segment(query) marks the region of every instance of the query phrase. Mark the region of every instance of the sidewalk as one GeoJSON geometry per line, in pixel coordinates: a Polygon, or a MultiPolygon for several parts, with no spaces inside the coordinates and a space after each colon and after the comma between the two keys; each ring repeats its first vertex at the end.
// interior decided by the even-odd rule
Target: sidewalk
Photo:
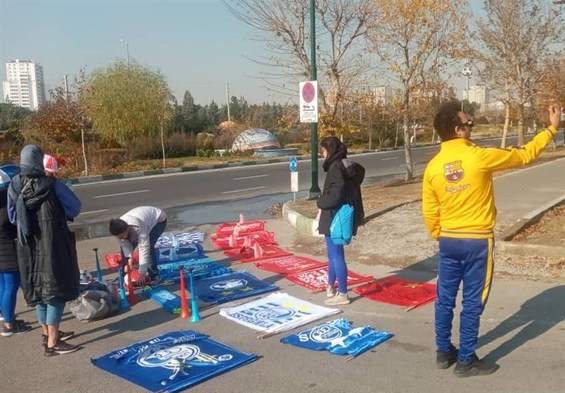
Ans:
{"type": "MultiPolygon", "coordinates": [[[[454,377],[451,370],[436,370],[433,325],[433,305],[427,305],[408,312],[402,308],[353,296],[353,304],[342,308],[343,316],[353,321],[355,325],[367,325],[394,333],[392,339],[346,364],[343,357],[291,347],[278,343],[283,334],[263,340],[257,340],[255,331],[229,321],[218,315],[220,305],[201,311],[202,322],[194,324],[171,315],[149,300],[140,297],[137,305],[109,319],[82,324],[67,311],[61,328],[76,331],[78,336],[70,341],[84,346],[83,350],[73,354],[51,358],[43,358],[38,324],[32,332],[8,338],[0,337],[0,379],[4,393],[35,392],[56,393],[143,392],[141,388],[125,380],[104,372],[90,364],[91,358],[168,331],[194,329],[245,352],[257,353],[260,357],[256,362],[190,388],[187,392],[328,393],[349,392],[366,393],[438,393],[438,386],[448,386],[459,393],[562,392],[565,387],[565,344],[563,338],[565,312],[561,302],[565,295],[565,286],[536,281],[496,278],[482,322],[479,355],[487,355],[501,365],[501,369],[491,376],[461,380],[454,377]]],[[[295,296],[322,305],[326,294],[309,294],[306,289],[295,285],[276,274],[257,269],[253,264],[232,265],[234,269],[245,270],[295,296]]],[[[274,232],[281,247],[308,256],[309,247],[301,245],[301,236],[283,220],[272,220],[267,222],[267,229],[274,232]]],[[[80,267],[95,271],[93,248],[98,246],[100,255],[115,251],[117,246],[113,238],[100,238],[78,242],[80,267]]],[[[417,281],[434,279],[430,273],[407,272],[388,266],[351,263],[350,270],[379,277],[396,274],[411,274],[417,281]]],[[[21,295],[18,300],[19,317],[35,322],[35,313],[25,306],[21,295]]],[[[223,264],[229,265],[223,254],[212,249],[208,236],[204,245],[208,255],[223,264]]],[[[198,228],[208,234],[214,232],[214,226],[209,225],[198,228]]],[[[115,272],[104,270],[105,278],[115,277],[115,272]]],[[[227,305],[244,303],[245,299],[227,305]]],[[[457,324],[453,331],[457,338],[457,324]]]]}
{"type": "MultiPolygon", "coordinates": [[[[501,240],[512,236],[531,220],[537,218],[546,211],[565,199],[565,182],[561,179],[565,171],[565,159],[560,159],[529,167],[495,177],[494,182],[497,211],[497,222],[506,224],[510,227],[500,235],[501,240]]],[[[292,210],[286,204],[283,208],[284,218],[301,234],[307,236],[316,236],[317,222],[313,219],[302,215],[292,210]]],[[[372,217],[385,213],[381,211],[366,212],[366,217],[372,217]]]]}

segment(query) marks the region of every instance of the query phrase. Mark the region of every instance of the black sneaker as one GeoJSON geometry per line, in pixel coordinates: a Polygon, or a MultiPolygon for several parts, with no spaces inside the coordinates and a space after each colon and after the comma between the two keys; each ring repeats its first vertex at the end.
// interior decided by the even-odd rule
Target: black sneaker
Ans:
{"type": "Polygon", "coordinates": [[[52,347],[48,347],[47,345],[43,348],[45,348],[44,356],[49,357],[58,355],[62,355],[70,353],[77,351],[82,348],[79,346],[70,344],[63,341],[59,341],[56,345],[52,347]]]}
{"type": "Polygon", "coordinates": [[[456,348],[452,344],[450,349],[448,352],[436,351],[436,365],[438,369],[447,369],[457,362],[457,358],[458,352],[456,348]]]}
{"type": "Polygon", "coordinates": [[[15,334],[21,334],[29,331],[33,328],[27,324],[23,323],[17,323],[17,322],[12,324],[12,328],[7,328],[4,325],[0,334],[1,335],[5,337],[9,337],[15,334]]]}
{"type": "MultiPolygon", "coordinates": [[[[59,341],[63,341],[63,342],[75,336],[75,332],[71,331],[67,332],[63,331],[59,331],[59,341]]],[[[48,341],[48,336],[43,334],[42,335],[42,344],[43,346],[47,345],[48,341]]]]}
{"type": "Polygon", "coordinates": [[[458,360],[456,365],[454,369],[454,373],[456,377],[464,378],[474,376],[479,376],[488,375],[493,373],[497,371],[500,367],[496,363],[490,362],[483,360],[479,360],[475,354],[470,362],[464,363],[458,360]]]}

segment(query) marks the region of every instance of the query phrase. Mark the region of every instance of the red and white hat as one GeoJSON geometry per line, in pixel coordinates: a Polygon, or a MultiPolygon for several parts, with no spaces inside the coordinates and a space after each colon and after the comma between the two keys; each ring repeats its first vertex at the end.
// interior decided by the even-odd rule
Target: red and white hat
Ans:
{"type": "Polygon", "coordinates": [[[56,173],[60,171],[60,169],[64,164],[64,160],[60,158],[52,156],[48,154],[44,154],[43,163],[45,171],[46,172],[52,173],[56,173]]]}

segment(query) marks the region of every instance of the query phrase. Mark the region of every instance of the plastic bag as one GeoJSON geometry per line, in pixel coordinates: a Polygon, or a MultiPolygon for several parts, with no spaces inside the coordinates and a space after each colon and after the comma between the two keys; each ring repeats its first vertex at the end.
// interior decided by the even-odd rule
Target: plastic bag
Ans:
{"type": "Polygon", "coordinates": [[[69,303],[70,309],[74,316],[81,321],[90,321],[105,318],[114,314],[119,310],[119,304],[115,298],[104,284],[96,283],[98,285],[92,287],[93,289],[87,289],[82,292],[77,299],[74,300],[69,303]]]}

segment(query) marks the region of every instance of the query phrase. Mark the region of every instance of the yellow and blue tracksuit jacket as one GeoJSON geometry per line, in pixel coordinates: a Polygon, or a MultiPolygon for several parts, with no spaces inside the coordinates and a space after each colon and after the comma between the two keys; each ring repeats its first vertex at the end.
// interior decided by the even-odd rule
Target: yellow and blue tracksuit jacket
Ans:
{"type": "Polygon", "coordinates": [[[492,172],[524,165],[535,159],[550,142],[557,131],[553,126],[538,134],[531,142],[522,147],[505,149],[478,147],[468,140],[459,138],[443,142],[440,151],[428,164],[423,178],[423,213],[426,225],[432,237],[439,240],[439,256],[437,290],[437,297],[435,305],[435,319],[436,347],[439,352],[448,352],[453,350],[451,335],[453,311],[460,282],[464,280],[463,291],[463,308],[460,315],[460,326],[458,359],[465,364],[474,358],[477,341],[481,315],[489,295],[493,270],[493,232],[496,216],[496,210],[493,189],[492,172]]]}
{"type": "Polygon", "coordinates": [[[440,151],[429,163],[425,171],[423,180],[422,207],[426,226],[432,237],[436,239],[443,237],[480,239],[493,237],[493,232],[496,216],[496,209],[493,189],[492,172],[521,166],[532,162],[552,140],[558,130],[551,126],[535,136],[533,140],[519,148],[508,148],[478,147],[467,139],[457,138],[442,143],[440,151]]]}

